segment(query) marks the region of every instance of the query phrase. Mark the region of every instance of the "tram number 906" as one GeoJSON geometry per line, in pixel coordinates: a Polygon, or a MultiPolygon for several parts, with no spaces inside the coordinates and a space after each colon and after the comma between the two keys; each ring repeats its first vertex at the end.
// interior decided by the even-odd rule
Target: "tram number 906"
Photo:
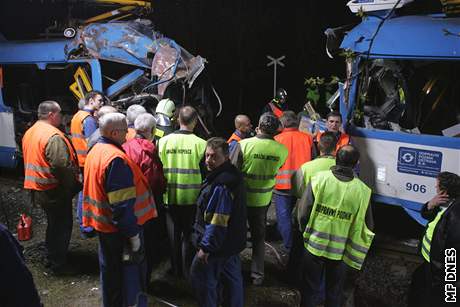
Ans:
{"type": "Polygon", "coordinates": [[[426,185],[419,185],[421,184],[407,182],[406,185],[406,190],[409,191],[424,193],[426,193],[426,185]]]}

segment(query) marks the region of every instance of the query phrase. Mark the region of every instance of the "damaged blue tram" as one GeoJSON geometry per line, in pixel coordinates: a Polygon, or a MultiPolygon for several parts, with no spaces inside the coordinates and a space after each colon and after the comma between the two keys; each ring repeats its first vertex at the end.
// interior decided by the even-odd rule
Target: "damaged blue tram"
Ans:
{"type": "Polygon", "coordinates": [[[132,104],[137,103],[142,104],[152,113],[157,102],[164,97],[172,98],[177,104],[186,103],[194,105],[202,115],[201,123],[206,131],[211,130],[212,117],[204,95],[209,92],[209,85],[200,79],[206,62],[204,58],[192,55],[173,40],[165,37],[155,31],[149,21],[143,20],[117,21],[101,23],[92,23],[78,29],[75,36],[67,39],[26,41],[0,41],[0,167],[15,167],[20,159],[20,146],[23,133],[34,122],[38,104],[47,98],[59,102],[68,121],[77,110],[79,100],[90,90],[101,90],[108,99],[110,104],[122,111],[132,104]]]}
{"type": "Polygon", "coordinates": [[[340,89],[340,110],[344,119],[346,131],[352,136],[352,142],[359,148],[362,155],[360,166],[360,176],[373,190],[373,201],[388,204],[402,206],[408,214],[422,224],[427,223],[419,214],[422,204],[435,195],[435,177],[441,170],[460,174],[460,17],[447,17],[445,14],[401,16],[386,11],[366,14],[361,23],[345,32],[339,49],[346,58],[346,82],[340,89]]]}

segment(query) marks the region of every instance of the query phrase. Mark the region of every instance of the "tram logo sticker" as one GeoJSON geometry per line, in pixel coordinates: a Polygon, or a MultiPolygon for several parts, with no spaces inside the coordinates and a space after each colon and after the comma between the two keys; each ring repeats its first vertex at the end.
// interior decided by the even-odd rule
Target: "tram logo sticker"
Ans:
{"type": "Polygon", "coordinates": [[[410,148],[403,147],[399,147],[397,170],[398,172],[430,177],[436,177],[441,170],[442,158],[442,152],[425,150],[410,148]]]}

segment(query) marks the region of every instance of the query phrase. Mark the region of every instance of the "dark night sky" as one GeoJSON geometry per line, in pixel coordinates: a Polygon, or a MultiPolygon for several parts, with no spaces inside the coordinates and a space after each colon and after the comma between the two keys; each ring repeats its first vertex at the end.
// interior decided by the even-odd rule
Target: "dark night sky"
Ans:
{"type": "Polygon", "coordinates": [[[210,62],[208,66],[213,81],[224,97],[225,104],[233,106],[225,108],[232,116],[241,112],[250,114],[255,121],[263,105],[269,101],[273,92],[273,67],[265,67],[268,62],[266,55],[277,57],[285,55],[284,63],[287,67],[278,69],[278,85],[288,90],[290,107],[298,111],[304,103],[305,88],[303,84],[305,77],[315,75],[341,74],[344,66],[341,59],[331,60],[326,56],[324,30],[330,26],[337,26],[359,20],[351,14],[347,8],[338,2],[333,11],[328,11],[329,4],[320,4],[328,1],[298,1],[291,5],[281,1],[262,1],[258,0],[248,1],[189,1],[194,5],[183,6],[181,1],[165,1],[166,5],[157,9],[155,17],[159,29],[167,35],[175,38],[192,51],[206,57],[210,62]],[[175,21],[177,26],[169,25],[175,21]]]}
{"type": "MultiPolygon", "coordinates": [[[[266,67],[267,62],[266,55],[277,57],[285,55],[285,68],[279,68],[278,85],[287,89],[289,96],[289,103],[292,109],[299,112],[304,102],[305,93],[304,78],[311,76],[329,76],[333,74],[343,77],[344,67],[342,58],[330,59],[325,54],[325,37],[323,33],[326,28],[359,22],[359,18],[355,17],[345,5],[347,1],[326,1],[322,0],[298,1],[244,0],[161,0],[153,2],[154,12],[152,18],[157,30],[172,38],[193,54],[199,54],[208,60],[207,70],[224,103],[224,119],[217,125],[221,132],[229,133],[232,128],[232,117],[239,113],[248,113],[254,122],[265,103],[270,100],[273,89],[273,68],[266,67]]],[[[0,32],[8,39],[27,39],[34,38],[56,19],[65,21],[68,1],[58,0],[18,0],[12,1],[0,0],[0,32]]],[[[426,0],[418,0],[417,5],[426,9],[439,6],[438,1],[426,0]]],[[[81,18],[84,14],[94,15],[94,9],[86,8],[74,9],[73,14],[81,18]]]]}

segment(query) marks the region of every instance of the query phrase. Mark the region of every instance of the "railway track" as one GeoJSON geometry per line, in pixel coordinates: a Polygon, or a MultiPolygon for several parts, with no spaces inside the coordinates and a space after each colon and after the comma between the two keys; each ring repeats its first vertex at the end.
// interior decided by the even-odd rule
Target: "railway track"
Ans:
{"type": "Polygon", "coordinates": [[[382,236],[377,236],[372,248],[372,252],[386,257],[397,259],[403,259],[412,262],[421,263],[423,260],[419,253],[418,244],[419,240],[414,238],[415,239],[396,239],[388,237],[382,236]]]}

